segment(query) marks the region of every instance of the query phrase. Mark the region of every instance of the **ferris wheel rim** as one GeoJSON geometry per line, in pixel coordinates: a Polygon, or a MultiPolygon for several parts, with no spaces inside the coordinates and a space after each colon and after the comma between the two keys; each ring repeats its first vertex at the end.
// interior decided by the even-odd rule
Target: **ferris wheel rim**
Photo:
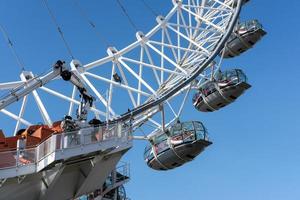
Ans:
{"type": "MultiPolygon", "coordinates": [[[[238,18],[242,5],[242,0],[238,0],[238,5],[234,8],[232,8],[232,14],[224,32],[215,46],[213,51],[209,57],[208,57],[198,65],[197,69],[192,72],[189,77],[187,77],[180,82],[176,87],[163,91],[163,95],[157,98],[154,98],[149,101],[145,101],[139,106],[134,108],[128,112],[118,116],[114,116],[108,123],[115,123],[121,121],[126,121],[131,120],[133,116],[137,116],[143,113],[148,110],[150,110],[156,107],[166,101],[171,97],[190,83],[198,76],[202,73],[212,60],[219,54],[230,35],[238,18]]],[[[115,56],[122,55],[139,46],[143,42],[142,40],[138,40],[123,49],[117,52],[117,55],[113,55],[103,58],[100,60],[96,61],[91,64],[84,65],[82,68],[84,70],[88,70],[92,68],[92,65],[96,64],[95,62],[101,63],[106,62],[112,62],[115,56]]],[[[158,23],[150,32],[145,35],[150,36],[156,32],[160,30],[163,25],[158,23]]],[[[178,6],[175,2],[178,1],[173,1],[174,5],[172,10],[168,14],[165,19],[167,20],[175,13],[178,6]]],[[[218,0],[214,2],[219,2],[218,0]]]]}
{"type": "Polygon", "coordinates": [[[218,55],[222,50],[225,44],[233,31],[241,11],[242,5],[242,1],[244,0],[238,0],[237,6],[235,7],[235,11],[230,22],[232,22],[228,24],[227,32],[223,35],[220,41],[212,54],[201,66],[195,73],[184,82],[180,84],[176,87],[172,89],[164,96],[158,99],[153,102],[150,102],[142,105],[136,108],[131,111],[124,114],[120,117],[114,120],[112,120],[112,123],[116,123],[120,121],[124,121],[129,120],[134,116],[143,113],[143,111],[147,110],[159,105],[160,104],[166,100],[193,81],[196,78],[200,75],[203,71],[218,55]]]}

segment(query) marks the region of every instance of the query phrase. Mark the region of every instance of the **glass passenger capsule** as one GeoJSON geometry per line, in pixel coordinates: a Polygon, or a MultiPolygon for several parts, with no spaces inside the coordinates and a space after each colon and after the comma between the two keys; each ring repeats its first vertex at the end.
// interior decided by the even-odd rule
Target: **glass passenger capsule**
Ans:
{"type": "Polygon", "coordinates": [[[201,86],[198,92],[194,95],[193,100],[193,104],[198,111],[205,112],[212,112],[224,107],[233,102],[247,90],[252,86],[247,83],[247,78],[243,71],[239,69],[235,69],[222,72],[218,73],[213,81],[208,81],[201,86]]]}
{"type": "Polygon", "coordinates": [[[247,22],[241,23],[237,25],[235,30],[228,40],[227,44],[223,50],[220,54],[221,56],[222,54],[224,58],[230,58],[238,56],[244,52],[248,50],[254,46],[258,41],[262,39],[262,37],[266,35],[267,33],[263,28],[261,24],[257,20],[253,20],[247,22]]]}
{"type": "Polygon", "coordinates": [[[207,130],[201,122],[195,121],[189,121],[188,122],[178,123],[174,124],[167,132],[153,137],[151,141],[151,145],[147,146],[144,153],[144,158],[148,166],[153,169],[158,170],[168,170],[176,168],[186,163],[191,161],[202,152],[204,151],[206,147],[212,144],[209,140],[207,130]]]}

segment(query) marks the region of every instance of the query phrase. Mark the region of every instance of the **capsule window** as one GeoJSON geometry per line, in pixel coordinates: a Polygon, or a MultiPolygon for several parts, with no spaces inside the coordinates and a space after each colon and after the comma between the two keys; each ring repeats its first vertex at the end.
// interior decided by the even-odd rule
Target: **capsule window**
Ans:
{"type": "Polygon", "coordinates": [[[193,102],[196,102],[200,95],[201,94],[197,93],[193,96],[193,102]]]}
{"type": "Polygon", "coordinates": [[[146,147],[144,155],[144,159],[147,160],[147,159],[150,160],[154,158],[153,151],[152,150],[152,146],[147,146],[149,147],[146,147]]]}
{"type": "Polygon", "coordinates": [[[242,70],[239,69],[237,70],[236,71],[239,78],[239,81],[242,82],[247,82],[247,78],[245,74],[244,74],[242,70]]]}
{"type": "Polygon", "coordinates": [[[194,131],[187,131],[189,132],[185,132],[183,135],[184,142],[191,142],[195,140],[195,136],[194,131]]]}
{"type": "Polygon", "coordinates": [[[183,129],[183,131],[189,131],[194,130],[193,123],[191,122],[187,122],[185,123],[184,123],[182,127],[183,129]]]}
{"type": "Polygon", "coordinates": [[[205,136],[205,129],[203,125],[199,122],[194,122],[195,129],[196,133],[196,139],[199,140],[203,140],[205,136]]]}
{"type": "Polygon", "coordinates": [[[170,135],[172,136],[176,136],[181,134],[182,130],[182,128],[181,123],[178,123],[174,124],[174,125],[171,129],[170,135]]]}
{"type": "Polygon", "coordinates": [[[160,143],[156,145],[155,144],[156,153],[159,154],[168,149],[169,147],[167,140],[163,141],[160,143]]]}
{"type": "Polygon", "coordinates": [[[203,125],[199,122],[194,122],[194,126],[196,130],[203,131],[204,130],[203,125]]]}
{"type": "Polygon", "coordinates": [[[204,94],[205,98],[206,97],[213,93],[217,91],[215,87],[215,86],[214,82],[207,82],[209,83],[205,84],[201,90],[202,94],[204,94]]]}
{"type": "Polygon", "coordinates": [[[165,140],[167,140],[167,135],[166,134],[162,134],[160,135],[155,137],[154,140],[154,144],[158,144],[165,140]]]}

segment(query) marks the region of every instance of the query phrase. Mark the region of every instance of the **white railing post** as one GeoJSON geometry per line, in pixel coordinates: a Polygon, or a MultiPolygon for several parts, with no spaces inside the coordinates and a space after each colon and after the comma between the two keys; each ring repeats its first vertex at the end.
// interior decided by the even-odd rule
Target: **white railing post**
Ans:
{"type": "Polygon", "coordinates": [[[39,153],[40,155],[39,150],[41,144],[39,145],[35,148],[35,163],[37,164],[39,161],[40,156],[39,153]]]}
{"type": "Polygon", "coordinates": [[[60,144],[60,148],[63,152],[64,144],[64,133],[61,134],[61,137],[60,141],[61,139],[60,144]]]}
{"type": "Polygon", "coordinates": [[[17,168],[19,166],[19,162],[20,156],[20,154],[21,156],[20,151],[25,149],[26,145],[26,140],[22,138],[23,139],[18,139],[17,142],[17,153],[16,160],[16,164],[17,168]]]}

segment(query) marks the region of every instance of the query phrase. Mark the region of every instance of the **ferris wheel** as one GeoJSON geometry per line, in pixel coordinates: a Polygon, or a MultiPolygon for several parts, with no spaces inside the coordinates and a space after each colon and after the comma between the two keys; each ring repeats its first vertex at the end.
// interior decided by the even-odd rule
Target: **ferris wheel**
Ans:
{"type": "MultiPolygon", "coordinates": [[[[129,120],[133,117],[135,126],[139,126],[147,121],[160,129],[167,125],[152,119],[155,114],[162,111],[166,107],[171,110],[174,119],[179,118],[183,108],[184,100],[179,110],[173,110],[172,99],[181,94],[188,93],[193,87],[195,78],[204,79],[209,75],[206,70],[219,53],[230,35],[233,29],[239,13],[239,8],[236,4],[237,1],[191,1],[173,1],[173,7],[167,15],[157,17],[157,26],[147,33],[137,32],[136,36],[137,41],[121,50],[111,47],[107,49],[108,56],[84,65],[77,60],[73,60],[70,64],[70,69],[86,87],[95,100],[94,104],[89,109],[97,119],[104,121],[129,120]]],[[[21,127],[33,125],[38,122],[51,126],[53,122],[63,117],[56,115],[61,111],[51,105],[51,99],[56,98],[68,103],[64,115],[76,116],[75,107],[80,105],[79,93],[74,85],[71,90],[52,82],[60,82],[59,84],[66,84],[56,78],[52,79],[47,77],[50,73],[43,76],[35,76],[33,72],[23,71],[20,81],[4,83],[0,85],[1,90],[8,90],[7,96],[15,96],[15,101],[7,103],[5,95],[2,99],[0,106],[2,113],[16,121],[15,134],[21,127]],[[22,90],[32,84],[37,83],[44,78],[48,78],[49,86],[42,83],[32,91],[25,92],[19,96],[18,91],[22,90]],[[40,119],[29,119],[25,118],[27,111],[32,116],[40,116],[40,119]],[[16,110],[15,106],[18,102],[21,104],[20,109],[14,112],[9,109],[11,103],[12,110],[16,110]],[[37,109],[26,109],[28,104],[35,104],[37,109]],[[29,96],[33,97],[32,101],[28,102],[29,96]],[[34,110],[40,113],[33,114],[34,110]],[[64,91],[59,90],[63,87],[64,91]]]]}
{"type": "Polygon", "coordinates": [[[249,1],[241,0],[171,0],[172,7],[166,15],[160,15],[156,17],[157,25],[145,34],[139,30],[136,34],[136,41],[123,49],[108,48],[106,57],[84,64],[78,59],[74,59],[68,64],[61,60],[57,61],[46,74],[36,75],[30,71],[23,71],[20,76],[20,80],[0,84],[0,90],[5,92],[0,101],[0,112],[5,116],[15,121],[14,135],[20,135],[29,127],[34,126],[38,123],[51,129],[59,127],[60,131],[67,132],[90,126],[111,126],[118,123],[130,133],[129,139],[140,139],[149,140],[151,145],[145,151],[145,159],[150,167],[159,170],[173,169],[191,160],[212,143],[207,136],[207,132],[202,123],[194,121],[181,123],[181,116],[186,104],[194,104],[195,108],[203,112],[213,112],[231,103],[250,87],[242,70],[236,69],[222,72],[221,68],[223,59],[237,56],[252,47],[265,33],[257,20],[246,23],[237,23],[242,6],[249,1]],[[185,154],[182,146],[176,150],[175,145],[184,142],[195,142],[201,134],[201,141],[185,154]],[[166,150],[161,141],[172,150],[172,155],[165,157],[158,155],[166,150]],[[174,133],[183,130],[187,132],[178,136],[174,133]],[[146,125],[150,131],[146,133],[142,130],[146,125]],[[195,94],[193,102],[189,101],[191,94],[195,94]]]}

